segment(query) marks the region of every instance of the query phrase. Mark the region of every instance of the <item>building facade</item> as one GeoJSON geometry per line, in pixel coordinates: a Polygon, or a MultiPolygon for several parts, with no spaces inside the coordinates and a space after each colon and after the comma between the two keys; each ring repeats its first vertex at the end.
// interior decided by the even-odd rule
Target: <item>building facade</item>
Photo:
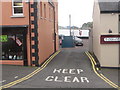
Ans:
{"type": "Polygon", "coordinates": [[[58,2],[55,0],[30,0],[30,3],[29,0],[9,0],[6,2],[2,0],[0,3],[1,8],[0,9],[1,14],[0,17],[1,18],[0,27],[2,32],[0,36],[0,44],[2,47],[0,62],[2,64],[22,65],[34,66],[38,66],[42,64],[47,58],[59,49],[58,42],[58,2]]]}
{"type": "Polygon", "coordinates": [[[120,67],[120,0],[95,0],[94,6],[93,19],[93,32],[92,30],[93,36],[93,50],[92,50],[97,57],[102,67],[120,67]]]}

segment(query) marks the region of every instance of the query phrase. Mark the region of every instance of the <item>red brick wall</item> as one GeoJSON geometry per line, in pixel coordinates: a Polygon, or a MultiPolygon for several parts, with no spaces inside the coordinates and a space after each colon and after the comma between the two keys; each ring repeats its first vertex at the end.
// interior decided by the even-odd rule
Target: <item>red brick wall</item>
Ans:
{"type": "MultiPolygon", "coordinates": [[[[23,6],[24,6],[23,11],[24,12],[24,17],[20,18],[11,17],[12,16],[12,2],[2,2],[2,14],[0,15],[0,17],[2,17],[2,25],[28,25],[29,22],[29,17],[28,16],[29,16],[28,3],[25,3],[24,1],[23,6]],[[1,16],[2,15],[2,16],[1,16]]],[[[11,0],[12,1],[12,0],[11,0]]],[[[1,2],[0,3],[1,3],[1,2]]]]}

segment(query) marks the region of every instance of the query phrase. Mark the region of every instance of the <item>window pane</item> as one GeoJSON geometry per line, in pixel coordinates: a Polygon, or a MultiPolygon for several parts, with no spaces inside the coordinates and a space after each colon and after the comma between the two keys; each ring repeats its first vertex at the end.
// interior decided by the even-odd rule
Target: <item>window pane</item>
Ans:
{"type": "Polygon", "coordinates": [[[5,60],[23,60],[24,57],[23,52],[23,35],[19,34],[15,34],[17,35],[3,35],[8,37],[8,41],[6,42],[2,42],[2,59],[0,56],[0,59],[5,60]]]}
{"type": "Polygon", "coordinates": [[[44,16],[46,19],[46,4],[44,4],[44,16]]]}
{"type": "Polygon", "coordinates": [[[19,13],[23,13],[23,7],[14,7],[14,14],[19,13]]]}
{"type": "Polygon", "coordinates": [[[22,4],[22,0],[13,0],[13,2],[21,2],[22,4]]]}
{"type": "Polygon", "coordinates": [[[14,2],[14,6],[22,6],[23,4],[19,2],[14,2]]]}

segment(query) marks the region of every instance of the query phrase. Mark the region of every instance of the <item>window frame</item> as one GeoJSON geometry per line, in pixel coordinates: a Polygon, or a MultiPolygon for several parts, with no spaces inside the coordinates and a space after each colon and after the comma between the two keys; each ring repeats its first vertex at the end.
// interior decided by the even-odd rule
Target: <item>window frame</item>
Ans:
{"type": "Polygon", "coordinates": [[[47,6],[45,2],[44,4],[44,18],[47,19],[47,11],[46,13],[47,10],[47,6]]]}
{"type": "Polygon", "coordinates": [[[24,10],[23,9],[24,5],[23,4],[23,0],[22,1],[22,6],[14,6],[14,1],[16,0],[12,0],[12,15],[15,16],[23,16],[24,15],[24,10]],[[23,13],[15,13],[14,10],[16,8],[20,8],[18,7],[22,8],[23,12],[23,13]]]}
{"type": "Polygon", "coordinates": [[[40,3],[40,17],[43,18],[43,6],[41,0],[40,3]]]}

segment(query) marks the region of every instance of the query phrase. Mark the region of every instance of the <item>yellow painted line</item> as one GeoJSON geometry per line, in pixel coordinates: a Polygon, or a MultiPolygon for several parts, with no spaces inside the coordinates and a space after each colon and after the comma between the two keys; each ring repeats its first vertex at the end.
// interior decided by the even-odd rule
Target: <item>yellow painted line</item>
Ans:
{"type": "Polygon", "coordinates": [[[0,87],[0,90],[4,88],[8,88],[17,84],[24,81],[29,79],[35,75],[46,67],[49,63],[56,55],[60,53],[60,51],[57,52],[51,56],[48,60],[46,60],[44,64],[40,67],[31,73],[24,77],[15,81],[9,83],[0,87]]]}
{"type": "Polygon", "coordinates": [[[98,76],[106,82],[111,86],[115,88],[116,88],[118,87],[114,86],[102,77],[101,76],[97,71],[96,72],[95,66],[93,62],[91,57],[90,57],[88,53],[86,53],[90,60],[91,60],[92,66],[93,69],[97,76],[98,76]]]}
{"type": "MultiPolygon", "coordinates": [[[[100,74],[101,76],[111,83],[117,87],[119,87],[120,89],[120,87],[111,81],[102,74],[100,74]]],[[[88,51],[87,53],[88,53],[91,58],[92,56],[93,61],[95,61],[91,54],[90,55],[88,51]]]]}
{"type": "Polygon", "coordinates": [[[92,60],[96,66],[96,62],[92,56],[91,56],[89,52],[87,52],[92,59],[92,60]]]}
{"type": "MultiPolygon", "coordinates": [[[[30,76],[31,75],[28,75],[25,77],[14,82],[10,83],[9,82],[9,86],[7,84],[7,87],[6,88],[12,86],[15,84],[19,83],[27,79],[28,79],[39,72],[40,71],[45,68],[45,66],[42,68],[37,68],[39,69],[35,70],[36,72],[30,76]],[[27,77],[27,78],[26,79],[26,77],[27,77]]],[[[55,57],[55,55],[59,54],[58,53],[60,52],[57,53],[50,57],[53,57],[50,59],[49,57],[49,60],[53,60],[51,59],[55,57]]],[[[47,64],[48,64],[48,63],[47,62],[47,64]]]]}
{"type": "MultiPolygon", "coordinates": [[[[107,78],[102,74],[100,74],[104,79],[111,83],[115,86],[119,88],[119,86],[114,83],[107,78]]],[[[93,60],[95,59],[93,58],[92,58],[93,60]]],[[[92,57],[90,54],[89,55],[92,57]]],[[[96,70],[96,72],[97,72],[97,71],[96,70]]]]}
{"type": "MultiPolygon", "coordinates": [[[[36,70],[34,71],[37,71],[33,73],[35,74],[30,75],[32,76],[28,75],[25,77],[14,82],[10,83],[8,83],[10,84],[5,86],[6,88],[12,86],[15,84],[16,84],[30,78],[31,77],[36,74],[44,68],[46,67],[44,66],[43,68],[39,68],[36,70]],[[26,79],[26,77],[27,77],[27,78],[26,79]],[[8,87],[6,87],[6,86],[7,86],[8,87]]],[[[49,57],[49,60],[53,60],[51,59],[55,57],[55,55],[59,54],[58,53],[60,52],[57,53],[50,57],[53,57],[50,59],[49,57]]],[[[47,62],[47,64],[48,64],[48,63],[47,62]]]]}
{"type": "Polygon", "coordinates": [[[92,64],[92,67],[97,76],[98,76],[107,83],[111,86],[115,88],[116,88],[120,89],[120,87],[111,81],[102,74],[99,74],[96,70],[96,69],[95,65],[93,61],[95,61],[93,57],[87,52],[85,52],[86,54],[89,58],[92,64]]]}

